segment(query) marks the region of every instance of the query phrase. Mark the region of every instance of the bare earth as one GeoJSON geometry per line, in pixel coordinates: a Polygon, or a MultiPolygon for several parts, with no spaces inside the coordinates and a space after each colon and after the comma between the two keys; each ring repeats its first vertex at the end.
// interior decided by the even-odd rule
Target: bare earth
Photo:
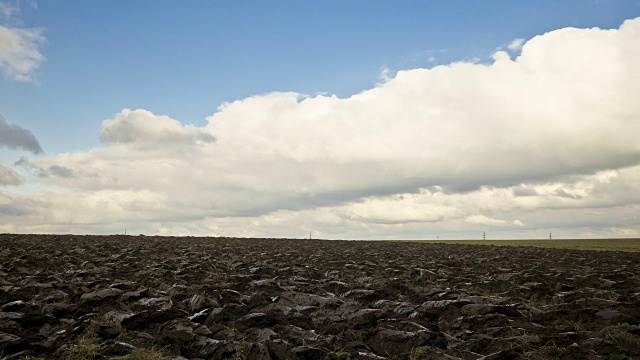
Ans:
{"type": "Polygon", "coordinates": [[[0,234],[0,359],[15,359],[33,356],[49,359],[111,358],[132,359],[144,350],[167,359],[573,359],[631,359],[640,357],[640,253],[459,244],[261,239],[140,237],[126,236],[18,235],[0,234]]]}

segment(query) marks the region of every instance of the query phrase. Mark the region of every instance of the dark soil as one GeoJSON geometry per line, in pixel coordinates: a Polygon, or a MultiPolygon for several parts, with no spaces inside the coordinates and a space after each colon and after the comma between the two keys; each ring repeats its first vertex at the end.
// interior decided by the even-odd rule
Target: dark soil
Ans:
{"type": "Polygon", "coordinates": [[[640,253],[602,252],[515,247],[385,242],[120,236],[18,235],[0,235],[0,358],[13,359],[30,356],[52,359],[77,358],[87,334],[93,335],[97,359],[124,356],[142,348],[162,350],[167,359],[599,359],[631,359],[640,357],[640,253]]]}

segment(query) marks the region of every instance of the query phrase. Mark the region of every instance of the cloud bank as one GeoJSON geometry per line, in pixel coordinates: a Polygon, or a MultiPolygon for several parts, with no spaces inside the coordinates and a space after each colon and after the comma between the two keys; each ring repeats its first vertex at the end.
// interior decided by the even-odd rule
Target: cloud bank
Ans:
{"type": "Polygon", "coordinates": [[[636,234],[640,169],[640,70],[640,19],[633,19],[612,30],[565,28],[510,44],[510,50],[521,52],[514,58],[505,51],[496,51],[490,64],[461,62],[424,69],[403,70],[375,87],[347,98],[281,93],[259,95],[220,105],[204,127],[194,127],[144,109],[124,110],[103,122],[100,137],[106,146],[82,152],[60,154],[31,161],[32,167],[22,167],[22,176],[52,190],[6,196],[6,204],[22,204],[21,213],[7,230],[49,232],[108,232],[134,226],[147,233],[270,236],[299,236],[311,227],[327,237],[416,237],[445,232],[476,232],[485,227],[529,237],[541,229],[564,229],[573,235],[636,234]],[[43,168],[51,176],[41,176],[43,168]]]}

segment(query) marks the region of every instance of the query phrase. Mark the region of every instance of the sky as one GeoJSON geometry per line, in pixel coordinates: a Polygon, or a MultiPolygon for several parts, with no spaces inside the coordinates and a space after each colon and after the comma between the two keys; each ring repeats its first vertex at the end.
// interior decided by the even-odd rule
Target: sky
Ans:
{"type": "Polygon", "coordinates": [[[342,239],[480,239],[485,232],[488,239],[580,238],[640,237],[640,17],[640,0],[526,1],[187,1],[124,1],[0,0],[0,233],[128,234],[261,237],[308,237],[342,239]]]}

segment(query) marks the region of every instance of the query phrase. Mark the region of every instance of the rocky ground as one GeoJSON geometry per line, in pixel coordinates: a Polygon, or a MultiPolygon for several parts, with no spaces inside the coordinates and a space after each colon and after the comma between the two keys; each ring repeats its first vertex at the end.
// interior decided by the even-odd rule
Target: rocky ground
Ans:
{"type": "Polygon", "coordinates": [[[0,234],[0,359],[40,358],[51,359],[118,358],[211,359],[631,359],[640,357],[640,253],[602,252],[485,246],[384,242],[202,238],[169,238],[134,236],[45,236],[0,234]]]}

